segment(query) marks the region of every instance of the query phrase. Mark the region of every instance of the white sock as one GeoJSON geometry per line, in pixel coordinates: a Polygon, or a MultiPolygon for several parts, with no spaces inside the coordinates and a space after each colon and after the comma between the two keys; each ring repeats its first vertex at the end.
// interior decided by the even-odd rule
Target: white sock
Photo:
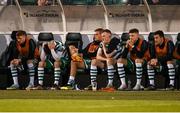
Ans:
{"type": "Polygon", "coordinates": [[[13,77],[13,81],[15,85],[19,85],[18,82],[18,77],[13,77]]]}
{"type": "Polygon", "coordinates": [[[34,76],[32,76],[31,75],[29,84],[33,85],[34,87],[34,76]]]}
{"type": "Polygon", "coordinates": [[[60,68],[55,68],[54,71],[54,75],[55,81],[54,79],[54,84],[59,85],[60,73],[60,68]]]}
{"type": "Polygon", "coordinates": [[[69,78],[70,80],[74,80],[76,78],[74,76],[70,76],[69,78]]]}
{"type": "Polygon", "coordinates": [[[152,66],[148,65],[147,66],[147,71],[150,84],[151,85],[155,86],[153,85],[155,85],[154,80],[155,72],[152,66]]]}
{"type": "Polygon", "coordinates": [[[170,82],[169,84],[174,86],[175,73],[175,69],[173,64],[167,64],[169,76],[170,82]]]}
{"type": "Polygon", "coordinates": [[[39,85],[43,85],[44,72],[44,68],[38,68],[38,81],[39,85]]]}
{"type": "Polygon", "coordinates": [[[11,72],[14,84],[16,85],[20,85],[18,83],[18,73],[17,68],[13,65],[11,63],[11,72]]]}
{"type": "Polygon", "coordinates": [[[97,67],[92,65],[91,66],[90,71],[91,83],[92,85],[95,81],[96,83],[97,71],[97,67]]]}
{"type": "Polygon", "coordinates": [[[126,84],[125,79],[125,72],[124,67],[122,63],[117,63],[118,71],[119,77],[121,81],[121,84],[126,84]]]}
{"type": "Polygon", "coordinates": [[[140,63],[136,63],[136,76],[137,80],[136,84],[140,85],[141,83],[142,73],[143,69],[142,68],[142,64],[140,63]]]}
{"type": "Polygon", "coordinates": [[[113,82],[114,73],[114,69],[113,65],[110,65],[106,68],[108,68],[108,84],[112,84],[113,82]]]}

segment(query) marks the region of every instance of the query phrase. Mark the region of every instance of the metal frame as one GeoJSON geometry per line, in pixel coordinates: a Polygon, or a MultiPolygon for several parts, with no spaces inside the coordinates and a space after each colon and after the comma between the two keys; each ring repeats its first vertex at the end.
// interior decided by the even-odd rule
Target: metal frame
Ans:
{"type": "Polygon", "coordinates": [[[67,31],[67,24],[64,10],[61,0],[58,0],[58,2],[61,8],[61,13],[63,24],[63,32],[65,38],[67,31]]]}
{"type": "Polygon", "coordinates": [[[103,0],[99,0],[102,6],[103,6],[104,12],[105,23],[106,29],[109,29],[109,23],[108,14],[107,7],[105,5],[103,0]]]}
{"type": "Polygon", "coordinates": [[[147,2],[147,0],[143,0],[145,5],[147,9],[147,14],[148,12],[147,16],[148,15],[149,29],[149,32],[152,32],[152,16],[150,8],[147,2]]]}
{"type": "Polygon", "coordinates": [[[24,22],[23,16],[22,9],[18,1],[19,0],[15,0],[15,2],[18,7],[20,12],[20,16],[22,24],[22,29],[23,31],[25,27],[24,22]]]}

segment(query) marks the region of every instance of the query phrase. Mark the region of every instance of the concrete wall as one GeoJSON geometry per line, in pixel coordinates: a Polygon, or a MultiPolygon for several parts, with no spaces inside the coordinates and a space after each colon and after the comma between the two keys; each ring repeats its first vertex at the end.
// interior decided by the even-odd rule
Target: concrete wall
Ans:
{"type": "MultiPolygon", "coordinates": [[[[116,5],[113,6],[107,6],[109,23],[109,27],[112,31],[117,32],[122,32],[127,31],[131,28],[135,27],[139,28],[141,32],[149,32],[149,27],[146,8],[143,6],[136,6],[116,5]]],[[[32,6],[22,6],[23,17],[25,26],[24,30],[32,32],[33,31],[58,31],[63,32],[63,27],[61,15],[61,8],[58,6],[48,6],[44,7],[32,6]]],[[[91,5],[89,6],[84,5],[80,6],[71,6],[65,5],[64,8],[67,25],[67,32],[72,31],[78,31],[76,32],[83,31],[92,32],[95,28],[100,27],[105,28],[105,24],[104,13],[102,6],[91,5]]],[[[180,7],[175,5],[167,6],[162,6],[154,5],[150,6],[152,17],[152,23],[153,31],[160,29],[166,32],[180,32],[180,7]]],[[[20,17],[19,10],[17,6],[0,6],[0,32],[7,32],[18,29],[22,29],[21,19],[20,17]]]]}

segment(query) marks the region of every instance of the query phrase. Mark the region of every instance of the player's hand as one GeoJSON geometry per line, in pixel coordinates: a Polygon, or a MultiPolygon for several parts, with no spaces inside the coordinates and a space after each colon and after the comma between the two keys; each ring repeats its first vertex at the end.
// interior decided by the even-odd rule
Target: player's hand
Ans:
{"type": "Polygon", "coordinates": [[[157,59],[151,59],[150,65],[155,66],[157,66],[158,62],[157,59]]]}
{"type": "Polygon", "coordinates": [[[48,42],[43,42],[42,45],[43,48],[47,43],[48,42]]]}
{"type": "Polygon", "coordinates": [[[134,46],[134,42],[131,40],[127,40],[126,44],[126,48],[130,48],[131,51],[134,46]]]}
{"type": "Polygon", "coordinates": [[[134,42],[131,38],[129,42],[130,43],[128,43],[131,48],[133,48],[134,44],[134,42]]]}
{"type": "Polygon", "coordinates": [[[48,47],[51,51],[51,49],[55,49],[55,45],[54,41],[50,41],[49,43],[48,41],[48,47]]]}
{"type": "Polygon", "coordinates": [[[14,65],[19,65],[21,61],[20,59],[14,59],[13,62],[14,65]]]}
{"type": "Polygon", "coordinates": [[[130,41],[131,40],[127,40],[126,43],[125,47],[128,48],[130,41]]]}
{"type": "Polygon", "coordinates": [[[155,66],[155,64],[154,59],[151,59],[150,64],[150,65],[155,66]]]}
{"type": "Polygon", "coordinates": [[[106,62],[112,62],[113,60],[113,58],[106,58],[106,62]]]}
{"type": "Polygon", "coordinates": [[[134,42],[133,41],[129,39],[128,41],[127,39],[126,46],[128,46],[132,47],[134,44],[134,42]]]}

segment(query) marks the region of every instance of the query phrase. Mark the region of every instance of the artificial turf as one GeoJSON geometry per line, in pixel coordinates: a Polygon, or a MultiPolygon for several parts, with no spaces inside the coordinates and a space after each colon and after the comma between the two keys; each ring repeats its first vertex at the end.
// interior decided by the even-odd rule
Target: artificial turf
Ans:
{"type": "Polygon", "coordinates": [[[180,111],[180,91],[124,91],[106,92],[96,91],[98,92],[86,91],[73,91],[69,90],[63,91],[64,90],[56,91],[43,90],[33,91],[17,90],[11,91],[5,90],[1,90],[0,93],[0,111],[24,111],[28,112],[39,111],[39,112],[44,111],[53,112],[57,111],[62,112],[60,111],[75,112],[84,111],[89,112],[93,111],[94,112],[98,111],[102,112],[125,111],[134,111],[138,112],[142,111],[165,111],[172,112],[176,111],[176,112],[180,111]]]}

